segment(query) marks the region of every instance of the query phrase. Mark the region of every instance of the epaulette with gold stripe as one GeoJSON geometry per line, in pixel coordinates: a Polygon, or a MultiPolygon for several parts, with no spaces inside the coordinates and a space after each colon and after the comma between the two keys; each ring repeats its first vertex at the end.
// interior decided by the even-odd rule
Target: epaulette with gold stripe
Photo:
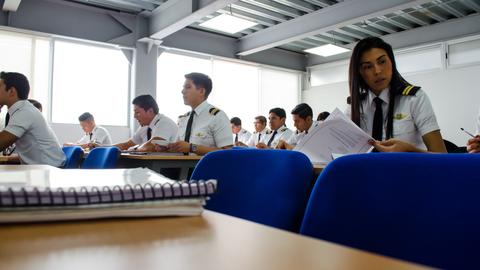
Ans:
{"type": "Polygon", "coordinates": [[[286,127],[284,127],[279,130],[282,132],[283,132],[287,130],[289,128],[286,127]]]}
{"type": "Polygon", "coordinates": [[[178,118],[181,118],[189,116],[190,112],[188,112],[184,114],[179,116],[178,118]]]}
{"type": "Polygon", "coordinates": [[[216,115],[219,111],[220,113],[220,109],[213,107],[209,110],[209,113],[212,115],[216,115]]]}
{"type": "Polygon", "coordinates": [[[414,96],[421,87],[418,86],[408,85],[402,90],[404,91],[401,91],[401,95],[408,96],[414,96]]]}

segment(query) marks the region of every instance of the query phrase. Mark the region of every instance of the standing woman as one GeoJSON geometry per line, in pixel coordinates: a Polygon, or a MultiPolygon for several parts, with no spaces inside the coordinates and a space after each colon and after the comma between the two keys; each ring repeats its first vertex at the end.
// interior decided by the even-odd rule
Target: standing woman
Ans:
{"type": "Polygon", "coordinates": [[[411,85],[401,76],[397,70],[392,47],[381,39],[374,37],[369,37],[358,42],[352,53],[349,70],[349,81],[351,100],[351,119],[355,123],[376,140],[371,142],[378,151],[385,152],[446,152],[446,150],[432,106],[427,96],[420,87],[411,85]]]}

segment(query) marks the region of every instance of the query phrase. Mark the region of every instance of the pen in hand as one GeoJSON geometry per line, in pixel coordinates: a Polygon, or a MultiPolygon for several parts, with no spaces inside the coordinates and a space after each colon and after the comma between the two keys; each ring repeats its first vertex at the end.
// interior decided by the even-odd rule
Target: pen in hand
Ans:
{"type": "Polygon", "coordinates": [[[475,137],[473,134],[467,131],[463,128],[460,128],[460,129],[473,138],[475,137]]]}

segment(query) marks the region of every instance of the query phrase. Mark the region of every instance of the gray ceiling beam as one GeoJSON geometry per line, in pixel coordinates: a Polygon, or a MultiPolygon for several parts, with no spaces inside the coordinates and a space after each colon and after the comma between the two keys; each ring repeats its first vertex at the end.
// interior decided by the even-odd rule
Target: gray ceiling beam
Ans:
{"type": "Polygon", "coordinates": [[[468,7],[476,11],[477,13],[480,12],[480,4],[476,3],[475,1],[469,0],[462,0],[461,2],[468,7]]]}
{"type": "Polygon", "coordinates": [[[421,26],[425,26],[430,24],[430,23],[414,16],[401,10],[400,11],[396,11],[395,14],[399,15],[399,16],[404,18],[417,24],[421,26]]]}
{"type": "Polygon", "coordinates": [[[318,6],[322,8],[324,8],[332,5],[335,4],[335,3],[328,0],[305,0],[305,1],[318,6]]]}
{"type": "Polygon", "coordinates": [[[457,17],[458,18],[464,17],[466,15],[464,14],[458,10],[454,8],[449,5],[447,4],[449,3],[444,3],[438,0],[436,0],[432,2],[438,5],[437,6],[437,7],[445,11],[445,12],[450,13],[457,17]]]}
{"type": "Polygon", "coordinates": [[[362,39],[366,37],[366,36],[353,32],[353,30],[347,27],[342,28],[344,29],[340,28],[335,30],[335,32],[343,34],[354,38],[355,39],[362,39]],[[348,31],[349,30],[351,31],[348,31]]]}
{"type": "Polygon", "coordinates": [[[368,29],[368,25],[365,27],[358,26],[354,24],[350,25],[349,24],[348,28],[351,28],[368,35],[369,36],[377,37],[382,36],[382,34],[368,29]]]}
{"type": "Polygon", "coordinates": [[[249,3],[253,5],[273,11],[290,17],[295,18],[303,15],[304,14],[296,9],[279,4],[270,0],[241,0],[241,2],[249,3]]]}
{"type": "Polygon", "coordinates": [[[384,16],[380,16],[377,18],[398,27],[404,30],[408,30],[412,28],[411,26],[398,21],[388,17],[384,16]]]}
{"type": "Polygon", "coordinates": [[[398,32],[393,29],[387,26],[382,25],[381,22],[382,21],[376,22],[374,22],[367,20],[364,22],[369,26],[380,31],[391,34],[396,32],[398,32]]]}
{"type": "Polygon", "coordinates": [[[420,12],[421,12],[427,16],[432,18],[438,21],[439,22],[443,22],[447,20],[442,14],[440,14],[432,9],[430,9],[423,7],[419,5],[420,6],[413,6],[412,8],[420,12]]]}
{"type": "Polygon", "coordinates": [[[21,0],[5,0],[2,7],[3,11],[11,11],[16,12],[21,2],[21,0]]]}
{"type": "Polygon", "coordinates": [[[356,41],[356,38],[354,38],[350,36],[346,36],[345,34],[341,34],[340,31],[339,32],[337,28],[335,31],[330,31],[326,33],[325,34],[325,35],[328,34],[331,36],[334,41],[335,42],[342,41],[348,43],[350,43],[356,41]]]}
{"type": "Polygon", "coordinates": [[[308,13],[312,12],[316,10],[314,5],[307,3],[303,1],[295,0],[272,0],[274,1],[287,6],[300,10],[304,12],[308,13]]]}
{"type": "MultiPolygon", "coordinates": [[[[247,3],[238,2],[236,3],[231,5],[231,7],[240,10],[259,16],[263,17],[280,22],[288,21],[286,20],[289,19],[285,16],[269,10],[247,3]]],[[[228,8],[225,9],[228,10],[228,8]]]]}
{"type": "Polygon", "coordinates": [[[240,38],[238,55],[246,55],[281,45],[300,39],[319,34],[352,24],[357,22],[376,17],[399,10],[407,8],[413,5],[420,5],[431,1],[427,0],[396,0],[382,1],[357,0],[353,1],[347,1],[340,3],[334,5],[288,21],[240,38]]]}
{"type": "Polygon", "coordinates": [[[226,7],[228,5],[236,2],[239,0],[171,0],[163,4],[153,11],[149,21],[149,34],[150,38],[156,39],[160,40],[182,29],[204,17],[226,7]]]}
{"type": "MultiPolygon", "coordinates": [[[[468,36],[480,34],[480,15],[477,14],[461,18],[453,19],[443,22],[400,32],[383,36],[382,39],[392,45],[392,47],[396,49],[412,47],[435,42],[441,42],[468,36]]],[[[309,56],[307,66],[311,66],[338,60],[338,58],[327,58],[323,57],[309,56]]],[[[342,58],[349,57],[349,54],[345,54],[342,58]]],[[[353,47],[354,44],[349,44],[349,47],[353,47]]]]}
{"type": "MultiPolygon", "coordinates": [[[[253,21],[264,26],[265,26],[269,27],[277,24],[277,22],[273,20],[264,17],[251,14],[250,13],[239,10],[232,8],[232,12],[235,16],[252,21],[253,21]]],[[[217,11],[218,13],[227,14],[231,14],[230,9],[226,10],[227,9],[222,9],[217,11]]]]}

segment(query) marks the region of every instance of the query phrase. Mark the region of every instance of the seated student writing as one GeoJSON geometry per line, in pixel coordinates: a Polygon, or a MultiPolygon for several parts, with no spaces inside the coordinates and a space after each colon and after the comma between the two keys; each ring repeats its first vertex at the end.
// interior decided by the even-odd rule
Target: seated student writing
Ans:
{"type": "Polygon", "coordinates": [[[474,137],[468,140],[467,145],[467,151],[470,153],[480,153],[480,109],[477,118],[477,135],[474,137]]]}
{"type": "Polygon", "coordinates": [[[352,121],[375,139],[371,143],[379,152],[446,152],[446,150],[432,106],[427,96],[420,87],[409,84],[398,72],[395,61],[392,47],[381,39],[374,37],[369,37],[358,42],[353,51],[350,62],[349,77],[351,104],[349,111],[352,121]]]}
{"type": "Polygon", "coordinates": [[[262,149],[275,148],[281,139],[286,140],[292,136],[293,132],[285,126],[286,117],[286,113],[284,109],[280,108],[274,108],[269,111],[269,123],[271,132],[264,137],[261,142],[256,145],[257,148],[262,149]]]}
{"type": "Polygon", "coordinates": [[[85,149],[90,148],[94,148],[95,146],[110,145],[112,144],[111,138],[108,130],[101,126],[96,125],[93,115],[88,112],[84,112],[78,119],[81,127],[84,132],[85,132],[83,136],[74,144],[67,143],[63,145],[78,145],[85,149]]]}
{"type": "Polygon", "coordinates": [[[226,149],[232,147],[232,134],[229,120],[225,112],[213,106],[206,101],[212,90],[212,82],[209,76],[201,73],[190,73],[185,75],[185,80],[182,91],[184,104],[191,107],[191,111],[179,117],[178,123],[179,127],[177,142],[168,145],[168,151],[172,152],[189,153],[194,153],[198,155],[203,155],[209,152],[221,149],[226,149]]]}
{"type": "Polygon", "coordinates": [[[292,150],[303,138],[310,131],[314,128],[318,126],[319,122],[312,120],[313,116],[313,110],[309,105],[305,103],[301,103],[294,108],[291,112],[294,121],[294,125],[297,129],[296,133],[293,134],[288,140],[281,139],[275,148],[279,149],[283,149],[292,150]]]}
{"type": "Polygon", "coordinates": [[[151,95],[139,95],[131,102],[134,106],[134,117],[140,125],[139,129],[135,132],[134,136],[126,142],[113,145],[123,150],[126,150],[130,148],[134,148],[139,151],[156,151],[155,146],[152,142],[152,140],[164,140],[169,143],[174,141],[178,130],[178,128],[174,121],[164,115],[159,113],[158,105],[155,100],[151,95]]]}
{"type": "Polygon", "coordinates": [[[62,167],[66,159],[65,155],[53,131],[49,126],[39,110],[30,103],[27,99],[30,89],[29,83],[27,79],[23,74],[12,72],[0,72],[0,105],[6,105],[8,108],[8,122],[6,121],[4,130],[0,132],[0,151],[2,151],[14,143],[16,144],[16,151],[22,164],[45,164],[58,167],[62,167]]]}

